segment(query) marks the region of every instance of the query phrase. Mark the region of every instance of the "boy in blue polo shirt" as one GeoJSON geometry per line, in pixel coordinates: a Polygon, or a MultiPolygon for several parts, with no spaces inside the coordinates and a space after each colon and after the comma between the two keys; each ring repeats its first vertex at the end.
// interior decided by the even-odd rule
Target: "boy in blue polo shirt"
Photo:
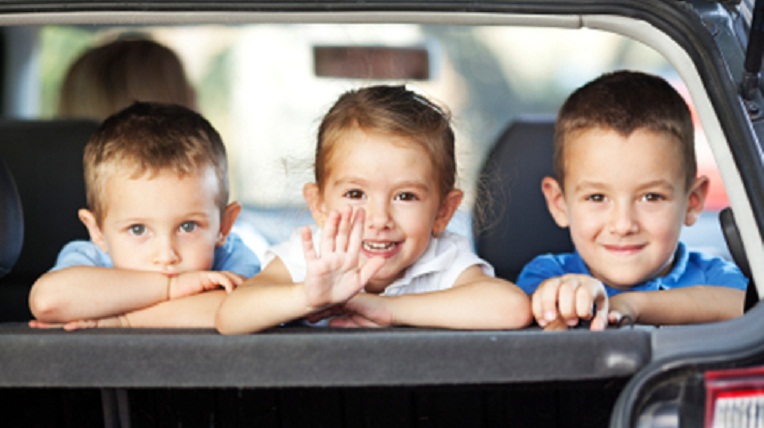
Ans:
{"type": "Polygon", "coordinates": [[[591,320],[590,328],[595,331],[625,320],[643,324],[679,324],[718,321],[741,315],[747,280],[736,266],[724,260],[688,250],[678,239],[682,225],[693,225],[702,211],[709,185],[708,177],[696,175],[693,126],[689,109],[679,94],[662,78],[638,72],[621,71],[603,75],[575,91],[564,103],[557,117],[554,156],[555,178],[545,177],[541,184],[549,210],[558,226],[569,228],[575,249],[573,253],[539,255],[525,266],[516,283],[532,296],[532,312],[539,325],[548,329],[561,329],[578,324],[580,320],[591,320]]]}

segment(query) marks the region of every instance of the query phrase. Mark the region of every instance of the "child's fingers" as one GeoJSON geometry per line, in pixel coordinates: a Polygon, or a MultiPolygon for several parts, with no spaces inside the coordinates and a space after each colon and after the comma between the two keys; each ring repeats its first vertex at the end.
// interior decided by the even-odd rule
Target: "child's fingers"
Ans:
{"type": "Polygon", "coordinates": [[[62,323],[50,323],[41,321],[34,319],[36,320],[30,320],[28,324],[31,328],[45,329],[56,328],[61,328],[65,325],[62,323]]]}
{"type": "Polygon", "coordinates": [[[63,329],[66,331],[75,331],[80,329],[97,328],[99,323],[95,320],[81,320],[79,321],[74,321],[64,324],[63,329]]]}
{"type": "Polygon", "coordinates": [[[361,283],[362,287],[366,285],[373,276],[384,266],[385,260],[383,257],[374,257],[367,260],[360,269],[359,274],[359,282],[361,283]]]}
{"type": "Polygon", "coordinates": [[[352,207],[346,206],[341,211],[334,245],[334,249],[339,252],[346,252],[348,249],[348,244],[350,231],[352,223],[351,217],[352,215],[352,207]]]}
{"type": "Polygon", "coordinates": [[[339,224],[341,217],[337,211],[332,211],[327,218],[323,227],[320,247],[322,257],[335,251],[335,241],[337,236],[339,224]]]}
{"type": "Polygon", "coordinates": [[[557,302],[558,300],[558,293],[561,281],[560,278],[553,278],[542,283],[533,296],[534,308],[533,312],[536,319],[540,326],[544,326],[558,318],[557,302]]]}
{"type": "Polygon", "coordinates": [[[566,322],[568,326],[573,326],[577,325],[579,320],[576,308],[576,303],[578,291],[581,282],[575,277],[562,277],[558,293],[557,307],[560,315],[566,322]]]}
{"type": "Polygon", "coordinates": [[[349,234],[348,251],[354,254],[359,253],[362,245],[364,225],[365,225],[365,210],[362,208],[358,208],[354,214],[353,218],[352,227],[349,234]]]}
{"type": "Polygon", "coordinates": [[[305,226],[307,227],[303,227],[301,232],[303,247],[303,251],[306,261],[309,261],[317,259],[317,254],[316,254],[311,231],[309,227],[305,226]]]}

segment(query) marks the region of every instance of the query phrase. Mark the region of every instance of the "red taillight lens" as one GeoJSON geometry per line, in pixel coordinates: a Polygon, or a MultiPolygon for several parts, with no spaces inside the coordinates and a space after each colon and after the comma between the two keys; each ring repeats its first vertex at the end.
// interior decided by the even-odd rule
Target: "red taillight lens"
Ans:
{"type": "Polygon", "coordinates": [[[706,405],[705,410],[705,428],[764,428],[764,367],[754,367],[750,368],[713,371],[705,372],[706,405]]]}

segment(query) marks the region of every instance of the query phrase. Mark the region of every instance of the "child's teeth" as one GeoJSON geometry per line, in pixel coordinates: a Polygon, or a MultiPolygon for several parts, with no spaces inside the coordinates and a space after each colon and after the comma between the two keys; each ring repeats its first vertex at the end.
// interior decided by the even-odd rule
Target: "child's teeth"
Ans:
{"type": "Polygon", "coordinates": [[[382,243],[368,242],[364,242],[364,248],[370,251],[375,251],[386,250],[392,247],[393,243],[382,243]]]}

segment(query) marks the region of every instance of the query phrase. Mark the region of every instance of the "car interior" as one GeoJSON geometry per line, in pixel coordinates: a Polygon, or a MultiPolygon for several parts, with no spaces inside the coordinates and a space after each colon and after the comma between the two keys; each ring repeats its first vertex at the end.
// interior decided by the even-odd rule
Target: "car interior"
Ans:
{"type": "MultiPolygon", "coordinates": [[[[583,327],[570,332],[542,334],[536,325],[517,332],[459,332],[405,327],[354,331],[288,326],[253,335],[226,338],[210,330],[31,330],[27,295],[35,279],[52,267],[62,245],[74,239],[89,239],[76,211],[86,206],[82,168],[82,147],[99,122],[89,119],[61,119],[55,111],[57,92],[66,67],[86,48],[122,37],[148,37],[164,43],[180,54],[197,89],[201,112],[220,130],[230,154],[232,195],[245,207],[234,229],[260,257],[267,247],[285,239],[294,227],[312,222],[301,196],[302,184],[311,180],[312,150],[319,119],[337,95],[350,88],[376,83],[405,84],[445,104],[453,115],[459,154],[459,184],[468,195],[449,228],[470,237],[476,252],[494,266],[498,276],[514,281],[523,265],[538,254],[571,250],[570,235],[551,220],[540,187],[541,178],[551,174],[555,111],[571,90],[604,72],[628,67],[662,75],[687,98],[696,122],[699,169],[712,179],[711,197],[698,224],[681,232],[689,246],[735,261],[751,280],[745,310],[754,308],[759,299],[753,279],[762,269],[748,260],[764,260],[758,236],[755,219],[722,125],[699,72],[676,41],[638,19],[592,14],[534,16],[493,14],[415,15],[386,14],[330,17],[318,13],[286,17],[265,13],[178,15],[167,13],[110,16],[93,12],[81,16],[63,15],[44,20],[31,13],[29,23],[0,15],[0,38],[6,45],[3,63],[6,83],[0,131],[0,353],[4,373],[0,378],[0,402],[32,426],[402,426],[536,426],[606,426],[615,402],[632,375],[655,359],[702,340],[703,328],[628,326],[591,335],[583,327]],[[29,407],[28,402],[45,403],[45,413],[29,407]]],[[[711,326],[720,336],[731,327],[711,326]]]]}

